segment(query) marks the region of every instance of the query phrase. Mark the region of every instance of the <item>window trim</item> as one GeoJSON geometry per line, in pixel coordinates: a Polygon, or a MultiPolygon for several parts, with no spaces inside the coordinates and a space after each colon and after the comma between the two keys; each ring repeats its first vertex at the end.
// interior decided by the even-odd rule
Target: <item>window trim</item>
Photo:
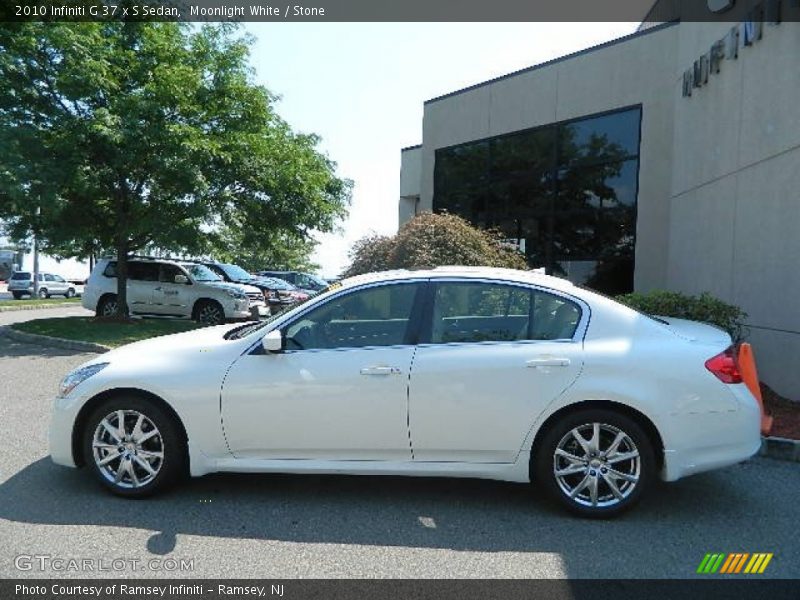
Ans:
{"type": "Polygon", "coordinates": [[[588,304],[581,299],[560,290],[532,283],[501,279],[461,277],[430,278],[426,299],[423,326],[419,347],[473,346],[480,345],[515,344],[570,343],[583,343],[591,316],[591,310],[588,304]],[[435,297],[436,289],[440,283],[478,283],[503,285],[537,291],[559,297],[576,304],[581,312],[580,318],[572,337],[552,340],[488,340],[464,342],[432,342],[433,312],[433,304],[435,297]]]}

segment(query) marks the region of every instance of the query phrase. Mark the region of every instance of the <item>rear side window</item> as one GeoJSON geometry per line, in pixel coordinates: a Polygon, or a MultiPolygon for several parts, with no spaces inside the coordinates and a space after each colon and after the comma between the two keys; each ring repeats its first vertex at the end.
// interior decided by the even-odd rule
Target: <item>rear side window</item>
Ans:
{"type": "Polygon", "coordinates": [[[16,272],[12,275],[11,279],[14,280],[25,280],[29,281],[33,279],[30,272],[25,272],[19,271],[21,272],[16,272]]]}
{"type": "Polygon", "coordinates": [[[159,280],[159,265],[155,263],[139,262],[130,262],[128,265],[128,271],[129,279],[138,281],[155,282],[159,280]]]}
{"type": "Polygon", "coordinates": [[[468,343],[492,341],[552,340],[572,338],[580,321],[581,311],[577,304],[562,297],[533,289],[509,285],[475,282],[437,283],[433,306],[431,336],[431,343],[468,343]]]}
{"type": "Polygon", "coordinates": [[[44,277],[46,281],[51,282],[55,281],[55,280],[54,276],[49,274],[45,274],[44,277]]]}

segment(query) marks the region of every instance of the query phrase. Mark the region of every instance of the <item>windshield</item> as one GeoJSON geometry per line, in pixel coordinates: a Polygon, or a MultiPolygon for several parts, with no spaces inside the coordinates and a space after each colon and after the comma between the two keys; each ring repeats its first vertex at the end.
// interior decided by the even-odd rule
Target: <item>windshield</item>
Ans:
{"type": "Polygon", "coordinates": [[[203,265],[195,264],[183,264],[182,266],[189,272],[193,279],[199,282],[210,282],[221,281],[220,277],[208,268],[203,265]]]}
{"type": "Polygon", "coordinates": [[[293,285],[281,279],[275,278],[264,278],[263,280],[267,285],[273,289],[284,290],[290,291],[297,289],[293,285]]]}
{"type": "Polygon", "coordinates": [[[252,275],[242,268],[237,265],[229,264],[220,264],[220,266],[231,280],[238,281],[249,281],[254,279],[252,275]]]}

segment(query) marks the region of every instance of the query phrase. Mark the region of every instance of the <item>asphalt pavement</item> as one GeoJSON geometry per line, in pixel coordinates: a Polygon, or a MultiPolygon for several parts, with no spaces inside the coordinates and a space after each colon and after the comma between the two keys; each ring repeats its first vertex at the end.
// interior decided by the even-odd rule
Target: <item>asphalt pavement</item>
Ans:
{"type": "MultiPolygon", "coordinates": [[[[93,355],[0,340],[0,577],[258,577],[561,578],[691,578],[706,552],[774,552],[774,557],[763,577],[800,577],[800,546],[797,542],[797,524],[800,520],[800,464],[763,458],[675,483],[658,485],[639,507],[621,519],[603,522],[571,518],[544,501],[530,486],[486,481],[376,477],[253,475],[214,475],[194,480],[161,497],[136,501],[114,498],[99,488],[86,471],[54,466],[48,457],[47,440],[50,406],[60,377],[93,355]],[[120,568],[97,572],[61,571],[23,558],[38,555],[66,559],[87,559],[96,567],[115,558],[120,568]],[[34,564],[28,572],[17,569],[34,564]]],[[[57,311],[30,311],[54,316],[57,311]]]]}

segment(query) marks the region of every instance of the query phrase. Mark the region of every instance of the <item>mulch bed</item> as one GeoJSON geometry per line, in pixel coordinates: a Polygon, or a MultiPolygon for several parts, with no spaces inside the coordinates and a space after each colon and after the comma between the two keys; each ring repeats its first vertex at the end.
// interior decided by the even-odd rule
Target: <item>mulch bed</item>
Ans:
{"type": "Polygon", "coordinates": [[[774,420],[772,428],[769,435],[773,436],[800,440],[800,402],[790,400],[779,395],[767,385],[761,382],[761,390],[767,414],[772,415],[774,420]]]}

